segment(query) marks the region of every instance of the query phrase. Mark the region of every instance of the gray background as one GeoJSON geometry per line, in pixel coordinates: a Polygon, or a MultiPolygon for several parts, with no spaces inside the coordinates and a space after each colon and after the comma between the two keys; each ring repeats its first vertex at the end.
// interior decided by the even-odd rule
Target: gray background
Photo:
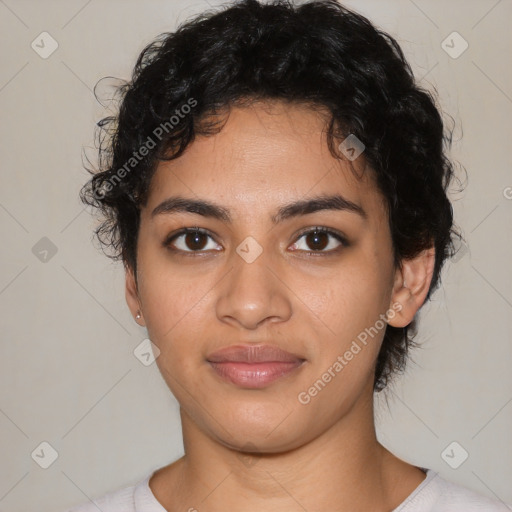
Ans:
{"type": "MultiPolygon", "coordinates": [[[[107,113],[92,95],[92,88],[104,75],[128,78],[138,53],[153,37],[209,6],[206,0],[127,1],[85,0],[52,1],[0,0],[1,68],[0,73],[1,157],[0,220],[2,232],[0,282],[1,351],[0,356],[0,511],[57,511],[137,481],[183,454],[177,404],[159,374],[155,364],[145,367],[132,353],[145,337],[145,330],[136,325],[125,306],[123,266],[110,262],[90,241],[94,221],[78,200],[78,191],[88,177],[82,167],[81,149],[94,158],[93,125],[107,113]],[[45,30],[58,44],[57,50],[45,59],[39,55],[52,48],[45,30]],[[51,449],[41,443],[47,441],[59,456],[46,470],[39,466],[51,463],[51,449]]],[[[379,396],[377,414],[378,436],[385,445],[407,461],[438,470],[444,477],[512,504],[512,371],[512,307],[511,234],[512,204],[511,141],[512,87],[510,62],[512,1],[355,0],[345,2],[397,37],[423,86],[438,89],[440,107],[453,116],[456,126],[452,156],[469,171],[465,192],[452,192],[456,220],[469,243],[443,271],[443,285],[421,312],[420,350],[415,351],[407,372],[387,393],[389,404],[379,396]],[[463,44],[456,31],[470,44],[467,50],[455,59],[443,49],[442,42],[458,54],[463,44]]]]}

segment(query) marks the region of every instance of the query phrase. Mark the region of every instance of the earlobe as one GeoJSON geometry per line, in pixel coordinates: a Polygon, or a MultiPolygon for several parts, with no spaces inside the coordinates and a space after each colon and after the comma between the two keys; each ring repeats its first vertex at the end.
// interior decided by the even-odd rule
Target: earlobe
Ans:
{"type": "Polygon", "coordinates": [[[407,260],[403,260],[400,268],[396,270],[394,286],[390,306],[397,312],[393,317],[388,319],[388,324],[397,327],[404,327],[412,322],[416,313],[423,304],[428,293],[432,279],[435,261],[435,249],[432,247],[423,251],[417,257],[407,260]],[[401,306],[397,307],[397,303],[401,306]]]}
{"type": "Polygon", "coordinates": [[[128,306],[133,316],[138,324],[144,326],[144,321],[141,308],[138,292],[137,285],[133,269],[127,265],[125,267],[125,295],[128,306]]]}

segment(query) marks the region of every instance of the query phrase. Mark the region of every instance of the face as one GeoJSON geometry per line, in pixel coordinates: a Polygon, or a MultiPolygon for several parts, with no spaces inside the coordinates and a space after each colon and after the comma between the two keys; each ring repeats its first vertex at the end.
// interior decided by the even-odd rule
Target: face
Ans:
{"type": "MultiPolygon", "coordinates": [[[[228,120],[218,135],[197,138],[180,158],[159,164],[151,184],[147,205],[142,211],[137,254],[138,289],[131,273],[127,272],[127,300],[134,314],[139,308],[150,339],[161,352],[156,361],[165,381],[180,403],[184,422],[226,446],[240,448],[252,444],[260,451],[275,452],[295,448],[322,434],[345,418],[354,417],[366,410],[372,393],[374,367],[384,332],[383,315],[398,314],[395,305],[398,274],[393,264],[392,244],[385,203],[367,168],[362,179],[355,176],[349,162],[334,158],[328,150],[324,129],[326,119],[308,108],[276,102],[232,109],[228,120]],[[272,345],[292,355],[280,364],[267,354],[266,362],[250,366],[247,362],[211,363],[212,354],[229,346],[272,345]],[[217,210],[186,207],[187,201],[202,201],[217,206],[217,210]],[[305,208],[286,207],[299,203],[303,205],[321,197],[338,200],[311,203],[305,208]],[[198,233],[182,233],[186,229],[199,229],[198,233]],[[180,203],[167,201],[178,196],[180,203]]],[[[365,164],[362,157],[351,163],[361,171],[365,164]]]]}

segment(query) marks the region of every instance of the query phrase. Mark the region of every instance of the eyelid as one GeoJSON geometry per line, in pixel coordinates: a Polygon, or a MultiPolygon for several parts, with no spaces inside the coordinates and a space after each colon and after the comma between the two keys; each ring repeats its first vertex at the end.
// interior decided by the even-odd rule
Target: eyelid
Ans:
{"type": "MultiPolygon", "coordinates": [[[[296,236],[297,236],[297,240],[302,236],[311,232],[320,232],[332,235],[336,238],[346,246],[349,246],[348,238],[341,232],[333,228],[322,226],[312,226],[305,228],[299,232],[296,236]]],[[[319,252],[318,250],[314,252],[319,252]]]]}
{"type": "Polygon", "coordinates": [[[341,245],[331,250],[305,250],[295,249],[296,252],[316,257],[325,257],[339,254],[341,250],[347,248],[350,244],[346,236],[341,232],[333,228],[322,226],[311,226],[302,230],[296,235],[294,245],[305,235],[312,233],[325,233],[335,238],[341,245]]]}
{"type": "Polygon", "coordinates": [[[165,245],[171,242],[175,238],[181,235],[185,234],[198,232],[210,236],[212,236],[210,232],[204,228],[194,227],[184,227],[167,235],[162,243],[165,245]]]}
{"type": "Polygon", "coordinates": [[[198,233],[203,234],[209,237],[217,243],[213,234],[208,230],[203,228],[195,227],[186,227],[179,230],[168,235],[164,240],[162,244],[165,248],[169,249],[177,253],[188,255],[200,255],[211,251],[183,251],[183,250],[171,247],[171,243],[180,236],[189,234],[190,233],[198,233]]]}

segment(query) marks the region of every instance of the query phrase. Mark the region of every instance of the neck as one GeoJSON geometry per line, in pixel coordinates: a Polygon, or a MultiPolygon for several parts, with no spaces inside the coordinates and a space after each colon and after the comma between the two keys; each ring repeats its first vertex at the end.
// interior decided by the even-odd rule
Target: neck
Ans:
{"type": "Polygon", "coordinates": [[[188,415],[181,410],[185,453],[181,459],[161,470],[152,478],[151,487],[156,497],[169,511],[182,510],[209,512],[228,508],[234,512],[251,510],[268,511],[326,510],[331,511],[389,511],[398,506],[419,484],[425,475],[418,469],[395,457],[377,441],[373,419],[373,393],[370,399],[354,408],[324,433],[307,443],[281,453],[242,453],[229,447],[201,431],[188,415]]]}

